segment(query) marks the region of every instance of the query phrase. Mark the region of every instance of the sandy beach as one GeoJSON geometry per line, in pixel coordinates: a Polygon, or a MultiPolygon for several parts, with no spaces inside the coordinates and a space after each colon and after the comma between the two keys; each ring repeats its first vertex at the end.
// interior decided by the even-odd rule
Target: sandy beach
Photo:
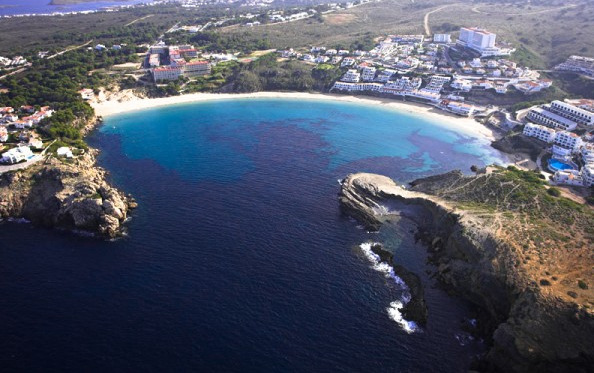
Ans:
{"type": "Polygon", "coordinates": [[[494,140],[495,136],[492,130],[470,118],[460,117],[423,104],[371,97],[363,97],[329,94],[323,94],[296,92],[263,92],[239,94],[226,94],[196,93],[184,95],[150,99],[137,97],[132,91],[126,90],[114,94],[102,95],[90,102],[97,115],[105,117],[112,115],[151,108],[185,103],[232,99],[252,99],[273,98],[307,100],[327,100],[343,102],[350,102],[360,104],[379,105],[383,108],[390,108],[399,112],[422,117],[428,119],[445,128],[466,134],[472,137],[494,140]]]}

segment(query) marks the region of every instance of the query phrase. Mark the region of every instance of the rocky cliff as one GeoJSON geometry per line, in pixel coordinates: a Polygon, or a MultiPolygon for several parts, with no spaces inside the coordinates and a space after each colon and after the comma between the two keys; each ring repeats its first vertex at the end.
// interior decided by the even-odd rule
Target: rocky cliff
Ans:
{"type": "Polygon", "coordinates": [[[110,186],[106,180],[106,171],[95,165],[96,150],[90,150],[73,160],[56,159],[51,157],[26,169],[7,173],[0,175],[0,218],[24,218],[35,224],[43,226],[90,233],[99,237],[112,238],[122,235],[123,225],[130,208],[135,206],[135,202],[116,189],[110,186]]]}
{"type": "MultiPolygon", "coordinates": [[[[401,188],[387,177],[369,174],[350,174],[342,183],[340,202],[344,211],[362,222],[370,229],[376,229],[396,214],[415,220],[419,228],[418,236],[428,245],[430,258],[437,268],[437,278],[451,290],[475,304],[482,310],[481,329],[488,337],[491,347],[478,369],[488,371],[522,372],[526,371],[553,372],[590,372],[594,362],[594,323],[592,290],[586,282],[592,279],[593,260],[591,230],[573,221],[574,236],[580,237],[579,247],[572,247],[572,253],[560,255],[561,249],[549,235],[544,238],[534,232],[553,227],[548,215],[554,211],[584,219],[585,225],[592,224],[592,213],[542,193],[546,188],[530,175],[524,175],[508,170],[498,169],[481,175],[465,176],[459,171],[415,181],[410,189],[401,188]],[[557,264],[561,259],[568,262],[564,267],[557,264]]],[[[566,228],[556,227],[557,235],[566,228]]]]}

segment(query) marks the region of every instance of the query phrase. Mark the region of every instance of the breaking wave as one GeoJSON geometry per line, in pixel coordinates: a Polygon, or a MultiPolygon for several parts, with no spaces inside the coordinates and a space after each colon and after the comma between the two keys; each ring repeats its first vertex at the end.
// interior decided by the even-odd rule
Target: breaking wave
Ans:
{"type": "Polygon", "coordinates": [[[403,330],[409,334],[413,333],[420,330],[419,326],[415,322],[411,321],[405,320],[401,312],[404,306],[411,300],[411,296],[409,288],[403,280],[395,274],[393,267],[386,262],[382,262],[380,257],[372,251],[372,246],[376,243],[370,242],[360,244],[361,249],[367,258],[372,264],[372,268],[377,271],[382,273],[387,277],[392,279],[401,293],[400,299],[391,302],[389,307],[386,309],[390,318],[400,325],[403,330]]]}

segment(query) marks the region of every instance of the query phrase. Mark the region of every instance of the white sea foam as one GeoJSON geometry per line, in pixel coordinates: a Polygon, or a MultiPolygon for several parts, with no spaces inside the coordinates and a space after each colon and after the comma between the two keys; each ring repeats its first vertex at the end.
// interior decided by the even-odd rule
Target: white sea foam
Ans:
{"type": "Polygon", "coordinates": [[[9,222],[21,224],[26,224],[30,223],[30,221],[24,218],[14,218],[10,217],[6,220],[9,222]]]}
{"type": "Polygon", "coordinates": [[[403,302],[397,301],[393,301],[387,309],[389,317],[401,326],[403,330],[409,334],[411,334],[419,330],[419,328],[416,323],[412,321],[408,321],[403,318],[401,311],[404,306],[403,302]]]}
{"type": "Polygon", "coordinates": [[[372,264],[372,268],[377,271],[382,273],[387,277],[392,279],[402,294],[399,300],[392,301],[387,309],[389,317],[400,325],[404,331],[410,334],[420,330],[418,326],[415,322],[406,320],[403,317],[401,312],[403,307],[411,300],[411,296],[409,288],[403,280],[395,274],[393,267],[387,263],[381,261],[380,256],[374,253],[371,248],[376,243],[370,242],[359,245],[365,255],[372,264]]]}

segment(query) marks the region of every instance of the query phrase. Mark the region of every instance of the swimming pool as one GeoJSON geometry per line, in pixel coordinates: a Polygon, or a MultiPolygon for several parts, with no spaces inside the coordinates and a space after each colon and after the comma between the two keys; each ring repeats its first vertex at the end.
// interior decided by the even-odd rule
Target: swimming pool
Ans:
{"type": "Polygon", "coordinates": [[[548,163],[549,165],[549,169],[554,172],[561,170],[571,170],[576,169],[574,166],[568,163],[563,162],[557,159],[551,158],[548,163]]]}

